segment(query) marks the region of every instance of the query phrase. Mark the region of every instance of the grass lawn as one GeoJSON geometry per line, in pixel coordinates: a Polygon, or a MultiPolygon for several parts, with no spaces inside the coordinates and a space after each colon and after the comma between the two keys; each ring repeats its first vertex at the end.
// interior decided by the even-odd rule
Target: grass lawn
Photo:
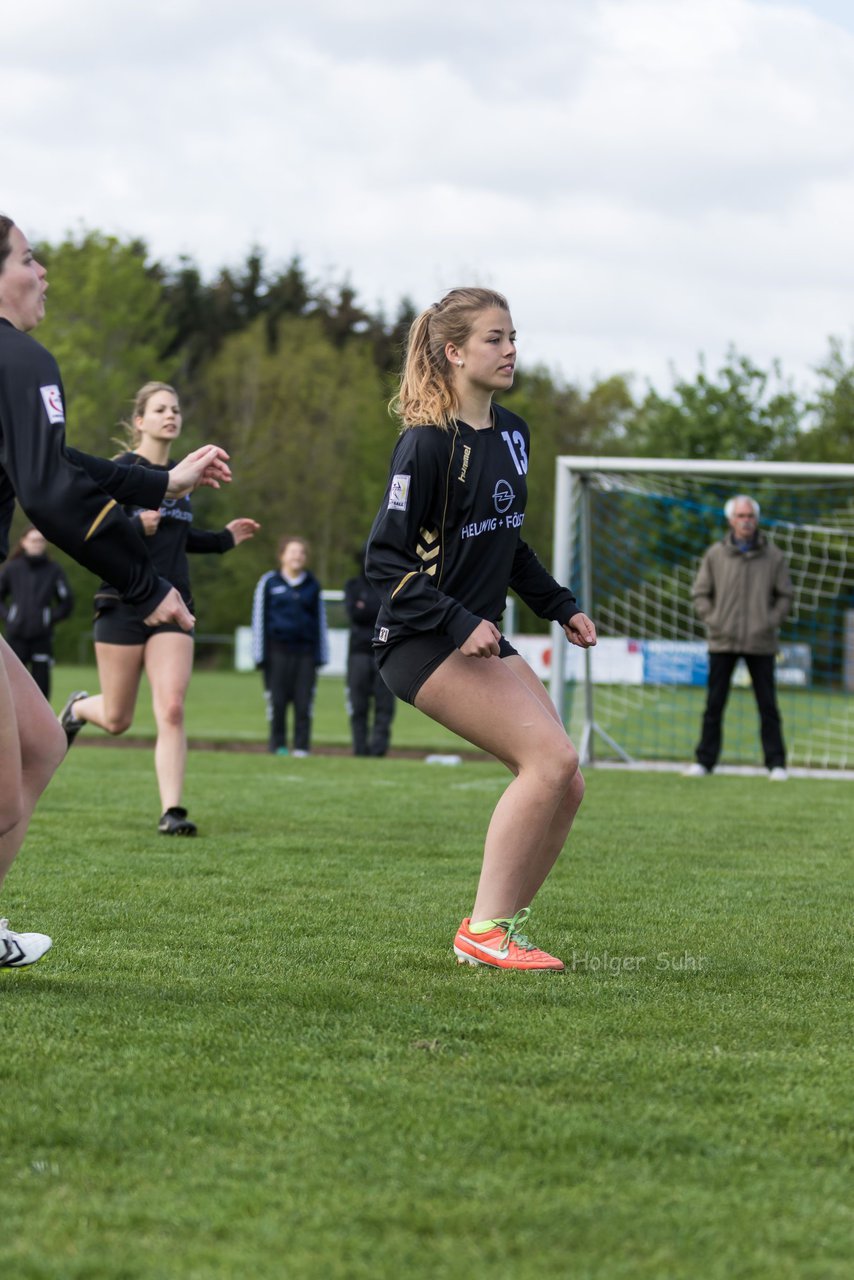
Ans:
{"type": "MultiPolygon", "coordinates": [[[[491,763],[437,769],[413,760],[318,756],[305,760],[206,750],[191,754],[187,800],[201,827],[196,841],[158,838],[151,748],[73,750],[44,798],[2,899],[13,926],[47,930],[55,948],[32,970],[0,972],[6,1074],[0,1129],[5,1273],[26,1279],[127,1280],[240,1277],[346,1280],[487,1275],[612,1280],[848,1277],[851,1257],[850,784],[719,777],[698,785],[672,776],[593,772],[570,848],[538,900],[531,933],[568,962],[566,975],[504,973],[456,967],[450,940],[473,895],[484,827],[507,776],[491,763]]],[[[202,723],[217,701],[199,678],[190,717],[202,723]]],[[[244,684],[247,727],[260,699],[254,680],[244,684]]],[[[426,720],[419,746],[442,747],[426,720]]],[[[229,731],[216,714],[197,735],[229,731]]],[[[395,739],[417,734],[402,714],[395,739]]]]}
{"type": "MultiPolygon", "coordinates": [[[[257,673],[241,673],[230,671],[196,671],[190,684],[187,702],[187,730],[191,739],[209,742],[264,744],[268,738],[261,678],[257,673]]],[[[318,681],[314,708],[313,743],[319,746],[349,748],[351,744],[350,728],[345,703],[344,681],[342,677],[321,677],[318,681]]],[[[392,746],[399,749],[447,752],[460,747],[460,740],[405,703],[398,702],[392,730],[392,746]]],[[[95,667],[64,666],[54,669],[52,701],[58,711],[71,691],[81,688],[95,694],[100,688],[95,667]]],[[[154,738],[155,728],[147,679],[143,678],[136,715],[130,734],[134,737],[154,738]]],[[[79,742],[106,737],[99,730],[87,730],[79,742]]]]}
{"type": "MultiPolygon", "coordinates": [[[[595,721],[634,760],[692,761],[700,733],[706,695],[705,687],[671,686],[601,686],[594,687],[593,712],[595,721]]],[[[792,766],[817,769],[854,768],[854,699],[847,693],[780,687],[778,697],[788,762],[792,766]]],[[[763,765],[758,714],[752,688],[734,685],[728,699],[723,728],[722,764],[763,765]]],[[[581,686],[573,687],[567,700],[567,714],[574,738],[580,739],[584,718],[584,692],[581,686]]],[[[617,756],[599,736],[594,745],[602,760],[617,756]]]]}

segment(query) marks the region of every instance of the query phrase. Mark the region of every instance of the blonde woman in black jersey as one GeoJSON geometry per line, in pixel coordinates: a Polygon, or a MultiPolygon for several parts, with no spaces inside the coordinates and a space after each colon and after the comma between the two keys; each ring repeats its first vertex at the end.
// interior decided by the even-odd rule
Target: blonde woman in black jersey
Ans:
{"type": "MultiPolygon", "coordinates": [[[[145,625],[137,612],[124,603],[119,592],[109,583],[103,581],[95,597],[95,648],[101,691],[92,697],[80,689],[69,696],[60,718],[70,745],[87,722],[115,736],[125,732],[132,726],[143,670],[149,679],[156,725],[155,766],[161,809],[158,832],[170,836],[194,836],[197,829],[182,801],[187,757],[185,702],[193,667],[194,633],[170,623],[155,626],[145,625]]],[[[187,554],[224,554],[253,536],[261,526],[251,518],[234,518],[221,531],[199,530],[194,525],[190,496],[167,498],[156,508],[126,506],[126,513],[147,544],[155,569],[176,586],[189,610],[194,610],[187,554]]],[[[170,462],[170,450],[181,434],[183,418],[177,393],[171,385],[153,380],[138,390],[128,431],[128,449],[116,461],[139,470],[167,473],[175,464],[170,462]]]]}
{"type": "Polygon", "coordinates": [[[570,643],[586,649],[596,643],[596,630],[568,590],[559,586],[523,539],[530,434],[523,420],[492,400],[513,385],[517,337],[505,298],[492,290],[454,289],[412,324],[396,408],[403,427],[392,458],[386,493],[371,532],[365,566],[383,601],[373,643],[382,674],[393,693],[504,763],[515,776],[498,801],[488,827],[475,903],[456,934],[453,947],[459,962],[522,970],[564,970],[563,962],[532,944],[524,932],[532,901],[562,850],[584,792],[577,754],[541,681],[498,629],[509,587],[540,616],[561,623],[570,643]]]}

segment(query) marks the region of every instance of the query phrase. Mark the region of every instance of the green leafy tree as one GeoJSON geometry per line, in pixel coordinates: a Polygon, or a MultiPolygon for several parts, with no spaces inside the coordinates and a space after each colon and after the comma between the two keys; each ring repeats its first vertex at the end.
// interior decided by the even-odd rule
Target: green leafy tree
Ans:
{"type": "Polygon", "coordinates": [[[784,380],[776,363],[769,373],[760,369],[748,358],[732,350],[714,378],[708,374],[703,361],[694,381],[677,380],[669,397],[651,388],[635,413],[626,423],[625,451],[647,457],[683,457],[693,459],[770,459],[786,452],[796,437],[803,408],[797,395],[784,380]]]}
{"type": "Polygon", "coordinates": [[[854,364],[851,353],[847,354],[840,339],[831,339],[829,355],[817,370],[818,386],[807,412],[807,428],[793,442],[791,456],[797,460],[823,462],[851,462],[854,457],[854,364]]]}
{"type": "Polygon", "coordinates": [[[257,538],[221,560],[202,556],[192,565],[195,591],[204,630],[223,631],[248,620],[252,589],[261,573],[274,566],[277,540],[285,532],[307,537],[312,546],[312,567],[324,585],[339,586],[353,571],[353,556],[367,536],[386,482],[388,460],[396,433],[387,413],[384,383],[373,361],[370,344],[352,340],[339,347],[330,340],[321,317],[283,317],[279,327],[279,352],[269,351],[263,316],[254,325],[228,339],[215,359],[206,364],[204,385],[198,390],[191,427],[193,434],[214,438],[230,452],[235,482],[218,493],[199,495],[196,504],[198,522],[212,528],[238,514],[256,517],[264,527],[257,538]]]}
{"type": "Polygon", "coordinates": [[[261,315],[265,317],[268,346],[274,350],[278,341],[278,324],[284,316],[305,315],[314,308],[314,288],[306,278],[300,259],[295,256],[281,273],[270,275],[266,269],[262,250],[254,247],[240,270],[222,269],[211,283],[205,283],[196,265],[187,257],[182,258],[176,270],[164,272],[163,285],[168,313],[175,332],[168,353],[180,359],[182,380],[191,379],[207,360],[214,357],[228,337],[247,328],[261,315]]]}
{"type": "Polygon", "coordinates": [[[397,384],[397,379],[402,366],[407,339],[410,328],[417,315],[417,310],[411,300],[404,298],[399,305],[394,319],[389,325],[382,313],[371,318],[366,337],[372,345],[375,364],[380,371],[389,377],[389,400],[393,394],[397,384]]]}
{"type": "Polygon", "coordinates": [[[140,385],[153,378],[171,381],[177,363],[164,357],[172,336],[158,266],[149,262],[145,245],[137,240],[127,242],[88,231],[77,238],[69,237],[56,247],[41,246],[39,251],[48,270],[50,284],[46,317],[36,337],[54,354],[60,366],[68,402],[68,438],[70,443],[95,454],[115,451],[109,443],[140,385]]]}

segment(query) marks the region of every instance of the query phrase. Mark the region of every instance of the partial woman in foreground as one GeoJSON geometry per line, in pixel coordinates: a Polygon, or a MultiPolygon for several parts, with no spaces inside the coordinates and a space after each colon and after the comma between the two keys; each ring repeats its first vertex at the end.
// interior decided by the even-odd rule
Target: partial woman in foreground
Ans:
{"type": "MultiPolygon", "coordinates": [[[[11,219],[0,213],[0,563],[7,556],[10,526],[16,498],[29,518],[50,541],[117,588],[125,601],[134,607],[148,627],[172,622],[189,631],[195,620],[175,587],[157,575],[147,550],[119,505],[128,502],[155,509],[166,495],[176,499],[202,483],[216,487],[230,476],[226,454],[214,445],[197,449],[169,472],[122,466],[66,447],[64,396],[59,370],[53,357],[27,334],[45,316],[46,270],[37,262],[24,235],[11,219]]],[[[22,843],[35,805],[66,753],[66,737],[47,700],[6,641],[0,638],[0,886],[22,843]]],[[[41,933],[15,933],[0,919],[0,967],[19,968],[36,962],[51,946],[51,937],[41,933]]]]}
{"type": "Polygon", "coordinates": [[[521,536],[526,504],[530,432],[525,422],[492,399],[513,385],[517,338],[504,296],[478,287],[454,289],[412,323],[396,408],[403,427],[392,457],[388,486],[369,538],[365,569],[383,599],[373,643],[382,675],[392,692],[504,764],[515,776],[497,803],[487,831],[480,878],[471,915],[462,921],[453,943],[458,962],[509,969],[564,970],[564,962],[533,945],[524,932],[533,900],[562,850],[584,792],[578,756],[541,681],[499,631],[509,587],[540,617],[560,622],[570,643],[586,649],[596,643],[595,627],[569,592],[553,579],[521,536]]]}

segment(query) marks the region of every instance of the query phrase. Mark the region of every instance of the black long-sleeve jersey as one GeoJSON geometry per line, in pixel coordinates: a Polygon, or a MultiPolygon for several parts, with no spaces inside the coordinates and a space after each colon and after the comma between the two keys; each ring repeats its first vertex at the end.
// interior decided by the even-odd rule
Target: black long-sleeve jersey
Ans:
{"type": "Polygon", "coordinates": [[[73,608],[73,596],[66,576],[60,565],[45,555],[20,554],[7,561],[0,569],[0,618],[5,619],[7,638],[33,639],[50,633],[54,625],[69,616],[73,608]]]}
{"type": "Polygon", "coordinates": [[[158,577],[142,539],[118,504],[134,501],[157,507],[165,493],[166,477],[119,465],[66,447],[64,396],[58,365],[50,354],[35,340],[0,317],[0,562],[8,555],[9,531],[16,496],[23,510],[49,541],[62,548],[88,569],[112,583],[126,601],[146,616],[154,610],[170,589],[170,583],[158,577]]]}
{"type": "MultiPolygon", "coordinates": [[[[193,609],[187,553],[225,553],[236,545],[230,530],[213,531],[201,530],[193,528],[193,515],[190,496],[179,499],[163,499],[149,508],[135,503],[124,506],[125,513],[147,544],[155,570],[176,587],[190,610],[193,609]],[[159,510],[160,522],[154,534],[150,536],[145,535],[139,515],[145,509],[159,510]]],[[[118,464],[127,468],[155,473],[165,477],[175,464],[159,466],[133,452],[126,452],[115,459],[118,464]]],[[[108,582],[103,582],[96,593],[96,607],[105,605],[119,595],[108,582]]]]}
{"type": "Polygon", "coordinates": [[[539,616],[563,623],[580,611],[572,594],[555,581],[521,537],[526,505],[530,432],[525,421],[502,406],[494,406],[493,428],[479,431],[458,420],[447,432],[432,426],[407,428],[402,433],[393,452],[385,498],[371,530],[366,559],[367,574],[383,598],[373,642],[380,647],[428,630],[449,635],[458,649],[484,618],[497,624],[505,608],[508,586],[539,616]]]}

